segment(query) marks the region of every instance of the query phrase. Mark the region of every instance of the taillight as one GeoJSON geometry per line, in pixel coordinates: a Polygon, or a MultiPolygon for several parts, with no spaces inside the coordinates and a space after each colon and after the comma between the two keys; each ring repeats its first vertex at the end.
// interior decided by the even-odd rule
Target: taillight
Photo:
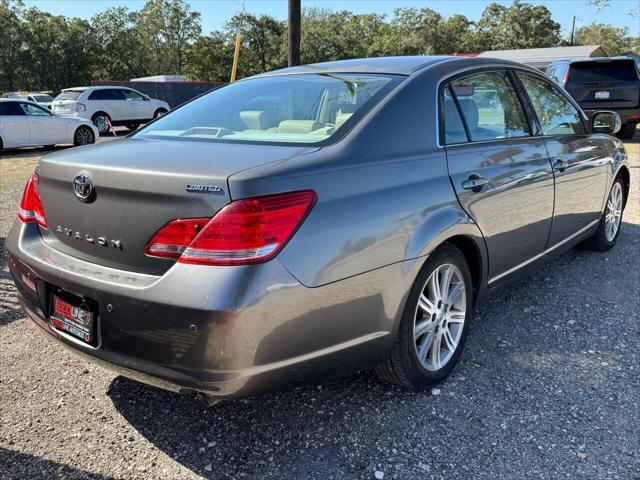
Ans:
{"type": "Polygon", "coordinates": [[[228,205],[221,210],[211,219],[182,219],[171,221],[159,230],[147,245],[145,252],[150,255],[175,258],[181,263],[212,265],[234,265],[264,262],[272,258],[280,251],[295,232],[310,210],[316,199],[316,193],[311,190],[300,191],[239,200],[228,205]]]}
{"type": "Polygon", "coordinates": [[[47,228],[47,223],[40,196],[37,190],[37,183],[36,174],[33,174],[28,181],[25,187],[19,209],[18,216],[21,221],[25,223],[32,223],[37,222],[42,228],[47,228]]]}

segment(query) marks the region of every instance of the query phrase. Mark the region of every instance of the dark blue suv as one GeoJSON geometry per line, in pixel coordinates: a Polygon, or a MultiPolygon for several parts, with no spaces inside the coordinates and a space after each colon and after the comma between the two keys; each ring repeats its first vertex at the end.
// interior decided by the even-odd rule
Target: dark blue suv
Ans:
{"type": "Polygon", "coordinates": [[[623,124],[621,130],[617,134],[620,138],[629,139],[633,137],[636,129],[636,124],[640,122],[640,76],[634,60],[628,57],[600,57],[578,60],[560,60],[552,63],[546,68],[545,72],[564,87],[586,113],[591,116],[597,111],[604,110],[619,112],[623,124]]]}

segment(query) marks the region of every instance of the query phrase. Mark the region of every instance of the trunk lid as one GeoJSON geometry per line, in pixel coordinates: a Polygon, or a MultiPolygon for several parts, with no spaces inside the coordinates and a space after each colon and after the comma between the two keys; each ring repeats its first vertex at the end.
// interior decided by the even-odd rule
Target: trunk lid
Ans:
{"type": "Polygon", "coordinates": [[[43,239],[53,247],[72,256],[91,262],[120,269],[152,274],[163,274],[175,260],[147,256],[144,252],[145,246],[158,229],[174,218],[210,217],[231,201],[227,184],[228,177],[237,172],[260,165],[287,159],[317,149],[317,147],[293,147],[206,142],[133,139],[122,139],[85,148],[74,149],[50,155],[41,160],[39,166],[39,190],[49,228],[42,231],[43,239]],[[83,202],[74,191],[74,180],[83,173],[91,180],[94,193],[83,202]]]}
{"type": "Polygon", "coordinates": [[[603,109],[636,108],[640,102],[640,79],[633,59],[624,59],[608,60],[604,59],[596,61],[575,62],[571,64],[566,89],[580,105],[584,109],[603,109]]]}

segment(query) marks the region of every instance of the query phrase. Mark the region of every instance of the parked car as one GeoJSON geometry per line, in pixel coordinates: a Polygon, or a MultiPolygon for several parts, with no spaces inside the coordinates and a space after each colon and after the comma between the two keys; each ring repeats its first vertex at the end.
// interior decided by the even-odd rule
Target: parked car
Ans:
{"type": "Polygon", "coordinates": [[[98,134],[97,130],[90,121],[84,119],[57,115],[37,103],[24,100],[6,99],[0,99],[0,151],[4,148],[14,148],[30,146],[50,146],[61,144],[87,145],[93,143],[98,134]]]}
{"type": "Polygon", "coordinates": [[[622,127],[617,136],[623,139],[632,139],[635,133],[636,126],[640,121],[640,76],[635,61],[628,57],[604,57],[575,60],[562,60],[554,62],[547,67],[546,73],[558,82],[562,84],[588,115],[592,116],[594,112],[601,110],[608,110],[617,112],[621,116],[622,127]]]}
{"type": "Polygon", "coordinates": [[[52,107],[52,103],[53,99],[50,95],[46,93],[36,92],[29,92],[27,95],[27,100],[38,104],[50,110],[52,107]]]}
{"type": "Polygon", "coordinates": [[[617,113],[597,113],[591,123],[568,94],[538,70],[508,61],[458,57],[393,57],[332,62],[281,70],[236,82],[189,102],[120,141],[46,156],[26,186],[19,217],[6,240],[8,263],[26,313],[53,339],[127,376],[177,392],[197,394],[211,401],[255,395],[293,383],[374,366],[383,378],[414,390],[442,381],[455,367],[464,346],[474,308],[491,294],[580,242],[602,252],[615,245],[629,188],[629,168],[623,143],[611,135],[621,126],[617,113]]]}
{"type": "Polygon", "coordinates": [[[91,120],[102,135],[109,131],[109,123],[114,126],[125,126],[131,130],[137,129],[141,123],[146,123],[170,111],[169,105],[164,101],[153,99],[131,88],[97,86],[93,87],[80,87],[65,89],[53,100],[52,107],[54,113],[77,116],[91,120]]]}

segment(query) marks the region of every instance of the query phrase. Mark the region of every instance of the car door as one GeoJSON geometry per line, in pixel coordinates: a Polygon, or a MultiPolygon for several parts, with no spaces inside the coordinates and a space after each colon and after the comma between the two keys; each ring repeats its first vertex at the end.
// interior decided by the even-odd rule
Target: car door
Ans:
{"type": "Polygon", "coordinates": [[[11,101],[0,101],[0,135],[2,138],[4,148],[11,148],[25,146],[29,145],[30,138],[29,123],[24,110],[20,107],[19,102],[11,101]]]}
{"type": "Polygon", "coordinates": [[[551,82],[537,74],[518,70],[516,74],[532,104],[554,169],[555,181],[555,204],[552,227],[548,243],[549,248],[587,228],[599,220],[604,202],[607,179],[607,156],[602,142],[593,135],[588,134],[584,122],[584,117],[568,96],[551,82]]]}
{"type": "Polygon", "coordinates": [[[510,74],[504,69],[482,71],[455,77],[443,87],[441,99],[444,112],[444,140],[451,181],[462,206],[477,224],[484,235],[489,255],[489,285],[494,285],[509,274],[518,270],[537,258],[544,252],[552,222],[554,195],[554,183],[553,174],[543,139],[532,135],[532,121],[517,92],[510,74]]]}
{"type": "Polygon", "coordinates": [[[123,93],[127,101],[128,105],[129,119],[134,120],[147,120],[152,118],[154,112],[152,102],[147,99],[139,92],[129,89],[123,89],[123,93]]]}
{"type": "Polygon", "coordinates": [[[46,109],[32,103],[21,102],[20,106],[24,112],[28,121],[30,134],[29,144],[34,145],[53,145],[59,143],[65,143],[67,140],[67,122],[60,118],[53,115],[46,109]]]}

